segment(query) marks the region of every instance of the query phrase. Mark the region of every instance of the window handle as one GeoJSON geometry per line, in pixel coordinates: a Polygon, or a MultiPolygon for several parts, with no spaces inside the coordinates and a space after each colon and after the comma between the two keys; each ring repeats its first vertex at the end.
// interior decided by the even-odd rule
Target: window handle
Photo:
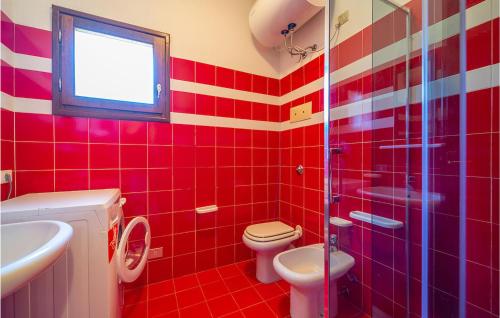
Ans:
{"type": "Polygon", "coordinates": [[[156,87],[157,93],[157,97],[159,100],[161,92],[162,88],[161,84],[157,84],[156,87]]]}

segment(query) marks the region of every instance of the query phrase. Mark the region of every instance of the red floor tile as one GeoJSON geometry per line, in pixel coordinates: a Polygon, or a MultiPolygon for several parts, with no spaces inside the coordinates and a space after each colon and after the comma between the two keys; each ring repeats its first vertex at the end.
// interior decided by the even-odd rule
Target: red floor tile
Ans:
{"type": "Polygon", "coordinates": [[[148,302],[148,317],[160,317],[168,313],[173,311],[177,311],[177,303],[175,295],[173,294],[155,299],[148,302]]]}
{"type": "Polygon", "coordinates": [[[272,310],[264,303],[259,303],[259,304],[249,307],[243,310],[243,313],[246,318],[256,318],[273,317],[275,316],[272,310]]]}
{"type": "Polygon", "coordinates": [[[224,280],[224,282],[230,291],[233,292],[246,288],[251,286],[251,284],[245,276],[241,275],[237,276],[235,276],[224,280]]]}
{"type": "Polygon", "coordinates": [[[238,311],[231,313],[227,315],[224,315],[223,318],[245,318],[245,317],[242,312],[238,311]]]}
{"type": "Polygon", "coordinates": [[[283,295],[276,297],[268,301],[267,302],[268,305],[278,317],[286,317],[290,316],[290,297],[287,295],[283,295]]]}
{"type": "Polygon", "coordinates": [[[222,279],[217,269],[213,269],[209,270],[197,273],[198,280],[201,285],[203,285],[217,281],[221,280],[222,279]]]}
{"type": "MultiPolygon", "coordinates": [[[[282,280],[269,284],[262,284],[255,279],[255,261],[246,261],[229,265],[147,285],[147,287],[125,289],[126,305],[123,310],[123,317],[173,318],[177,317],[198,318],[214,318],[218,317],[229,318],[266,318],[270,317],[289,318],[290,299],[289,292],[290,285],[282,280]]],[[[339,318],[367,318],[359,309],[355,308],[349,303],[342,302],[340,306],[339,318]]]]}
{"type": "Polygon", "coordinates": [[[249,276],[255,276],[256,269],[256,265],[255,261],[251,260],[249,261],[245,261],[237,264],[237,267],[245,274],[249,276]]]}
{"type": "Polygon", "coordinates": [[[181,309],[179,317],[184,318],[191,318],[198,317],[196,318],[212,317],[206,302],[201,303],[197,304],[196,305],[181,309]]]}
{"type": "Polygon", "coordinates": [[[251,284],[255,286],[261,284],[263,284],[259,281],[258,281],[255,275],[255,274],[251,275],[247,275],[247,279],[249,280],[251,284]]]}
{"type": "Polygon", "coordinates": [[[222,280],[219,281],[213,282],[209,284],[203,285],[202,288],[204,295],[207,300],[213,299],[230,293],[228,289],[222,280]]]}
{"type": "Polygon", "coordinates": [[[248,288],[244,289],[232,293],[232,295],[239,307],[243,309],[244,308],[254,305],[263,301],[261,297],[253,287],[248,288]]]}
{"type": "Polygon", "coordinates": [[[219,272],[222,277],[222,278],[226,279],[232,277],[237,276],[242,274],[238,267],[236,265],[232,264],[230,265],[228,265],[220,267],[218,269],[219,272]]]}
{"type": "Polygon", "coordinates": [[[193,275],[187,275],[179,277],[174,279],[174,283],[176,292],[177,292],[195,287],[197,287],[199,284],[196,274],[191,274],[193,275]]]}
{"type": "Polygon", "coordinates": [[[174,284],[172,280],[167,280],[158,283],[150,284],[148,287],[148,298],[151,299],[175,293],[174,284]]]}
{"type": "Polygon", "coordinates": [[[239,309],[236,303],[231,295],[226,295],[221,297],[213,299],[209,301],[208,300],[208,305],[213,317],[222,317],[222,316],[236,311],[239,309]]]}
{"type": "Polygon", "coordinates": [[[173,311],[168,313],[162,314],[161,315],[154,317],[157,318],[178,318],[179,316],[179,312],[177,311],[173,311]]]}
{"type": "Polygon", "coordinates": [[[197,303],[204,302],[205,300],[202,291],[200,287],[196,287],[194,288],[185,290],[176,293],[179,308],[187,307],[197,303]]]}
{"type": "Polygon", "coordinates": [[[255,288],[262,298],[267,300],[285,293],[283,291],[279,286],[279,285],[275,283],[270,283],[272,284],[264,284],[256,285],[255,288]]]}

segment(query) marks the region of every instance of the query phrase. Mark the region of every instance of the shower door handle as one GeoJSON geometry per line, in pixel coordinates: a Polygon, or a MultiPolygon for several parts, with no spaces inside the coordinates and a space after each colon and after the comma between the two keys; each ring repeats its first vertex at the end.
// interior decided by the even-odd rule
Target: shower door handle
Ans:
{"type": "MultiPolygon", "coordinates": [[[[331,166],[332,155],[334,154],[338,155],[342,153],[343,151],[342,147],[338,146],[339,147],[334,147],[330,148],[330,159],[328,163],[329,174],[329,178],[328,182],[329,186],[330,198],[331,202],[335,203],[339,203],[340,201],[340,192],[334,195],[332,193],[332,165],[331,166]]],[[[341,178],[339,177],[338,183],[339,181],[338,189],[342,188],[341,187],[341,178]]]]}
{"type": "Polygon", "coordinates": [[[332,195],[332,193],[331,195],[332,189],[332,174],[331,161],[331,157],[330,155],[330,160],[328,160],[328,189],[327,189],[329,193],[328,195],[330,200],[332,195]]]}

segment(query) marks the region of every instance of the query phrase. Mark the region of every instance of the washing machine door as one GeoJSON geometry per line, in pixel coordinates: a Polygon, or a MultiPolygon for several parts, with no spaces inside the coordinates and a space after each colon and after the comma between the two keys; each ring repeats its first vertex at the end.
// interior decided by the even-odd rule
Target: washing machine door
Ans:
{"type": "Polygon", "coordinates": [[[117,273],[120,280],[124,282],[131,282],[137,279],[143,271],[147,261],[151,240],[150,227],[148,221],[143,217],[136,217],[130,221],[123,231],[121,235],[116,253],[117,273]]]}

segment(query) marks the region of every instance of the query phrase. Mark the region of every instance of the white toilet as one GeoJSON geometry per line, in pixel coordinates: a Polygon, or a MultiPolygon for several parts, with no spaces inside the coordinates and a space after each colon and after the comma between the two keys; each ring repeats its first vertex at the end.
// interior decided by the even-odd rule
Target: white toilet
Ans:
{"type": "MultiPolygon", "coordinates": [[[[292,318],[318,318],[323,316],[324,302],[324,255],[323,244],[314,244],[279,253],[274,259],[274,266],[277,272],[283,279],[289,283],[291,288],[290,295],[290,314],[292,318]]],[[[336,316],[338,311],[337,294],[337,280],[351,269],[354,265],[355,259],[348,254],[342,251],[335,251],[330,253],[330,278],[332,282],[330,291],[331,295],[330,301],[332,317],[336,316]]]]}
{"type": "Polygon", "coordinates": [[[243,237],[243,241],[245,245],[256,252],[256,276],[259,281],[263,283],[270,283],[279,280],[280,276],[276,272],[273,266],[273,258],[279,253],[287,249],[291,243],[302,236],[302,229],[298,224],[295,229],[279,221],[275,221],[273,222],[269,222],[250,225],[245,230],[243,237]]]}

